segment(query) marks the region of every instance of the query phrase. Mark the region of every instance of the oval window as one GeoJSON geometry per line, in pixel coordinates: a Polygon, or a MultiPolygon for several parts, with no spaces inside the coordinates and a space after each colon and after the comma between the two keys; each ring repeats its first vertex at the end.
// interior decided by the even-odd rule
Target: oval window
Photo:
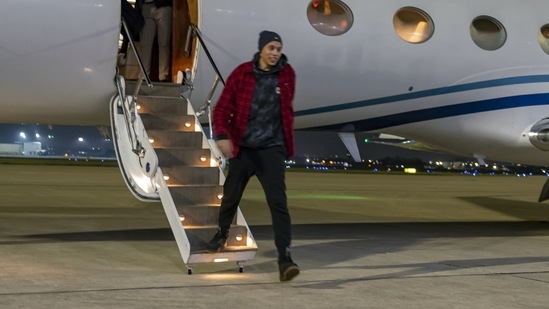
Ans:
{"type": "Polygon", "coordinates": [[[538,41],[542,49],[545,53],[549,54],[549,24],[546,24],[540,28],[540,32],[538,34],[538,41]]]}
{"type": "Polygon", "coordinates": [[[507,36],[506,31],[502,24],[494,18],[489,16],[479,16],[473,20],[470,26],[470,34],[472,39],[477,46],[485,50],[490,50],[488,51],[499,49],[505,43],[507,36]]]}
{"type": "Polygon", "coordinates": [[[341,35],[346,32],[351,28],[353,21],[353,16],[351,10],[346,4],[339,0],[320,0],[316,1],[311,1],[307,8],[307,16],[310,23],[314,29],[323,34],[331,36],[341,35]]]}
{"type": "Polygon", "coordinates": [[[398,36],[405,41],[411,43],[421,43],[426,41],[431,38],[434,32],[434,23],[427,13],[415,7],[404,7],[396,12],[393,18],[394,29],[398,36]]]}

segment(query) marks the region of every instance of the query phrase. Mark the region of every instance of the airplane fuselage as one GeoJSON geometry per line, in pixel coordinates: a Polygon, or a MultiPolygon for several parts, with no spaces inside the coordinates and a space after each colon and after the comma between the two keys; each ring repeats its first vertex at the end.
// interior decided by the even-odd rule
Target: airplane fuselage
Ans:
{"type": "MultiPolygon", "coordinates": [[[[378,1],[344,0],[353,17],[350,27],[341,35],[325,35],[315,29],[308,14],[313,1],[282,1],[210,0],[198,2],[198,27],[211,54],[224,78],[240,63],[251,59],[256,51],[259,31],[269,29],[282,35],[283,50],[298,75],[295,101],[295,129],[305,129],[388,133],[420,141],[450,153],[489,159],[543,165],[547,164],[548,154],[531,143],[531,127],[549,115],[549,54],[544,50],[543,29],[549,22],[542,3],[533,0],[525,1],[378,1]],[[397,28],[400,18],[407,22],[408,14],[398,15],[403,9],[410,8],[426,14],[433,29],[425,41],[419,42],[403,39],[397,28]],[[480,24],[494,20],[502,27],[501,46],[482,45],[483,35],[492,36],[490,26],[485,33],[475,34],[474,23],[480,16],[480,24]]],[[[3,80],[0,85],[2,110],[0,123],[27,123],[108,125],[108,102],[117,93],[113,81],[116,69],[120,11],[119,3],[105,0],[66,0],[54,11],[47,3],[9,0],[0,3],[0,19],[4,30],[0,35],[0,58],[3,80]]],[[[191,99],[195,107],[203,104],[213,82],[215,73],[200,48],[193,76],[195,89],[191,99]]]]}

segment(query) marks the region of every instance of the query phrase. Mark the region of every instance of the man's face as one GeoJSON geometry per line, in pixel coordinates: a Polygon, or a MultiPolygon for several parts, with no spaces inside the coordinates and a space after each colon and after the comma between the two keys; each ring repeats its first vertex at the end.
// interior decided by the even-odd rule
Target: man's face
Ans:
{"type": "Polygon", "coordinates": [[[260,53],[260,58],[259,62],[261,69],[267,70],[271,68],[277,64],[281,56],[282,44],[276,41],[271,41],[263,47],[260,53]]]}

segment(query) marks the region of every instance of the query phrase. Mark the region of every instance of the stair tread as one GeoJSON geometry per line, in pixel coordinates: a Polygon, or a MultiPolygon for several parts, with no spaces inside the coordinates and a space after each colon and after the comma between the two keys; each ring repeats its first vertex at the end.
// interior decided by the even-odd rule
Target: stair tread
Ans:
{"type": "Polygon", "coordinates": [[[168,188],[187,188],[204,187],[218,187],[223,186],[220,184],[167,184],[168,188]]]}
{"type": "Polygon", "coordinates": [[[175,129],[148,129],[147,132],[151,132],[156,133],[160,132],[179,133],[187,135],[194,134],[198,135],[202,135],[202,132],[198,131],[186,131],[175,129]]]}
{"type": "Polygon", "coordinates": [[[198,150],[205,151],[210,151],[210,149],[199,147],[189,147],[179,146],[173,147],[175,146],[170,146],[162,147],[154,146],[152,147],[156,150],[165,150],[163,151],[170,150],[177,150],[175,151],[182,150],[191,150],[200,151],[198,150]]]}
{"type": "Polygon", "coordinates": [[[160,169],[161,168],[168,169],[176,169],[199,168],[205,168],[216,169],[220,168],[216,166],[212,166],[194,165],[184,165],[180,164],[176,165],[171,165],[173,166],[163,164],[159,164],[160,169]]]}
{"type": "Polygon", "coordinates": [[[139,111],[139,113],[142,117],[143,115],[148,116],[158,116],[180,118],[178,117],[184,118],[182,117],[189,118],[194,118],[194,115],[184,114],[176,114],[165,112],[158,112],[142,111],[144,112],[139,111]]]}
{"type": "Polygon", "coordinates": [[[217,251],[212,251],[205,249],[203,249],[191,250],[191,254],[217,254],[227,252],[227,253],[234,252],[256,251],[259,249],[257,247],[239,246],[227,246],[222,249],[223,250],[217,251]]]}
{"type": "Polygon", "coordinates": [[[213,203],[211,204],[202,204],[188,205],[184,206],[176,205],[176,207],[184,208],[188,208],[205,207],[219,207],[220,204],[219,203],[215,204],[213,203]]]}
{"type": "MultiPolygon", "coordinates": [[[[205,230],[210,229],[217,230],[218,226],[219,225],[203,225],[201,226],[185,226],[185,229],[194,230],[198,230],[203,229],[205,230]]],[[[233,224],[232,226],[231,224],[231,229],[237,228],[240,227],[244,228],[247,226],[243,225],[237,225],[233,224]]]]}

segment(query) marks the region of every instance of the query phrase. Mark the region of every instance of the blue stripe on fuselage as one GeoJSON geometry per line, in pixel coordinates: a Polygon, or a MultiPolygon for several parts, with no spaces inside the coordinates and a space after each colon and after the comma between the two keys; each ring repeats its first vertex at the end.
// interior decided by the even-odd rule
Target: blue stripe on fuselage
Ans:
{"type": "MultiPolygon", "coordinates": [[[[373,130],[422,121],[468,114],[519,107],[549,104],[549,94],[544,93],[540,94],[524,95],[510,97],[506,97],[451,105],[412,111],[372,118],[351,122],[330,125],[314,128],[317,129],[339,129],[350,124],[354,125],[354,130],[361,131],[373,130]]],[[[518,84],[549,82],[549,75],[535,75],[529,76],[513,77],[446,87],[374,99],[329,106],[299,111],[294,112],[296,117],[308,115],[320,114],[328,112],[340,111],[368,106],[391,103],[407,100],[472,90],[518,84]]]]}
{"type": "MultiPolygon", "coordinates": [[[[356,121],[312,128],[308,129],[331,130],[343,130],[343,128],[349,128],[351,124],[353,131],[369,131],[418,122],[476,113],[528,106],[545,105],[549,105],[549,93],[524,95],[479,101],[425,109],[406,112],[356,121]]],[[[547,115],[540,115],[540,117],[545,117],[549,115],[549,110],[547,115]]]]}

